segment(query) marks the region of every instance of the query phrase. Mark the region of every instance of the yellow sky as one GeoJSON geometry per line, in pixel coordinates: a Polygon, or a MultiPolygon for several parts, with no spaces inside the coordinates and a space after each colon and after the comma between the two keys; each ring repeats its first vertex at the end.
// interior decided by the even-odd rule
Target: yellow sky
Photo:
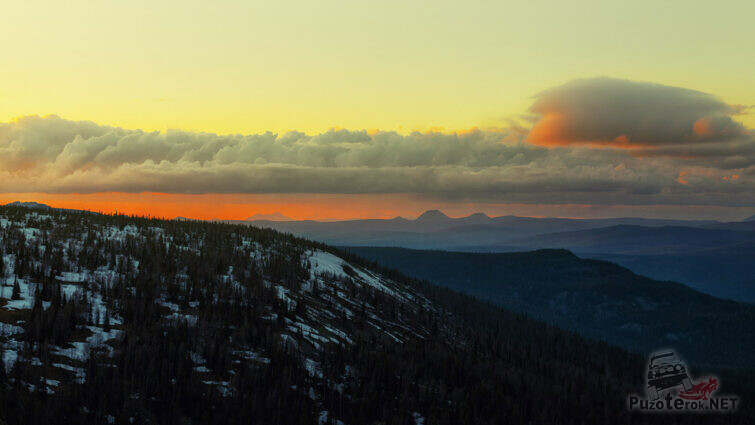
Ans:
{"type": "MultiPolygon", "coordinates": [[[[392,1],[231,1],[197,2],[111,1],[95,2],[75,0],[64,2],[41,1],[11,2],[3,5],[0,40],[4,48],[0,65],[0,122],[25,114],[57,114],[66,118],[148,130],[175,128],[223,133],[249,133],[296,130],[314,133],[334,127],[407,131],[434,128],[450,130],[506,125],[508,119],[525,112],[535,93],[573,78],[603,75],[691,88],[715,94],[731,104],[755,104],[755,88],[752,21],[755,11],[752,1],[728,1],[706,4],[678,1],[651,2],[559,1],[484,2],[392,1]]],[[[749,127],[755,126],[755,113],[739,118],[749,127]]]]}

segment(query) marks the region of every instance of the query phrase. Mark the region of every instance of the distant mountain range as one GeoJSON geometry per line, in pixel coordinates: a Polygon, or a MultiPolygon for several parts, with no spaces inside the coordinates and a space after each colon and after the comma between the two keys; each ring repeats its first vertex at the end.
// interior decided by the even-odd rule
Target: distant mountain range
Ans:
{"type": "Polygon", "coordinates": [[[351,220],[334,222],[257,220],[243,223],[266,227],[339,246],[369,246],[443,250],[467,252],[513,252],[547,248],[568,249],[583,257],[609,260],[630,268],[634,271],[658,279],[679,281],[699,290],[716,296],[751,302],[755,302],[755,263],[750,259],[755,258],[755,221],[721,222],[710,220],[686,220],[631,218],[588,219],[538,218],[512,216],[490,217],[481,213],[459,218],[451,218],[437,210],[429,210],[413,220],[398,217],[390,219],[351,220]]]}
{"type": "Polygon", "coordinates": [[[658,279],[679,281],[703,292],[731,299],[755,303],[755,265],[752,261],[755,257],[755,230],[750,230],[754,222],[742,222],[743,226],[710,225],[698,228],[674,226],[652,228],[640,226],[613,226],[604,228],[546,234],[510,241],[508,245],[515,245],[517,250],[547,248],[566,248],[584,257],[608,260],[623,265],[638,273],[658,279]],[[737,227],[743,230],[730,230],[737,227]]]}
{"type": "Polygon", "coordinates": [[[685,226],[698,227],[708,225],[719,224],[719,222],[707,220],[682,220],[631,218],[587,219],[537,218],[512,216],[490,217],[481,213],[459,218],[451,218],[437,210],[429,210],[413,220],[398,217],[391,219],[371,219],[325,222],[307,220],[301,221],[287,221],[259,220],[236,221],[236,223],[250,223],[262,227],[268,227],[326,242],[347,245],[399,246],[423,249],[431,248],[442,249],[483,249],[487,246],[499,251],[503,242],[517,238],[554,232],[573,231],[620,225],[632,225],[652,227],[669,226],[685,226]]]}
{"type": "Polygon", "coordinates": [[[576,231],[552,233],[511,240],[507,243],[518,248],[565,248],[581,253],[602,253],[648,255],[685,254],[702,253],[724,247],[735,248],[755,242],[755,231],[739,231],[701,227],[664,226],[655,228],[632,225],[618,225],[608,227],[576,231]]]}

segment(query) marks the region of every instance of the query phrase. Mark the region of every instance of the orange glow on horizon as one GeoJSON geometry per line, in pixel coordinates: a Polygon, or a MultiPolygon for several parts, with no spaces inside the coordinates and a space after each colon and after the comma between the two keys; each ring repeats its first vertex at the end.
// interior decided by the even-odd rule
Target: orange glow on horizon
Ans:
{"type": "MultiPolygon", "coordinates": [[[[214,194],[114,193],[71,194],[20,193],[0,193],[0,205],[15,201],[43,203],[57,208],[76,209],[107,213],[117,213],[170,219],[180,217],[204,220],[244,220],[256,214],[267,214],[280,213],[294,220],[312,220],[325,221],[374,218],[387,219],[399,216],[412,219],[429,209],[438,209],[451,217],[461,217],[480,212],[492,217],[507,215],[530,217],[590,218],[631,217],[693,219],[702,218],[723,218],[735,220],[752,213],[751,208],[696,205],[686,205],[681,215],[678,205],[622,205],[493,203],[431,200],[408,194],[382,194],[360,195],[330,194],[214,194]]],[[[689,172],[683,172],[680,177],[683,181],[689,172]]],[[[732,181],[739,176],[731,176],[732,181]]]]}
{"type": "MultiPolygon", "coordinates": [[[[0,203],[4,204],[13,201],[35,201],[59,208],[76,209],[107,213],[117,213],[149,216],[169,219],[181,217],[205,220],[219,219],[226,220],[243,220],[253,215],[279,213],[296,220],[314,219],[320,220],[374,217],[377,212],[377,218],[391,218],[399,214],[399,210],[387,209],[379,198],[366,203],[354,202],[343,202],[344,195],[312,195],[308,194],[288,195],[203,194],[195,195],[155,193],[138,193],[48,194],[30,193],[28,194],[3,194],[0,203]]],[[[358,196],[347,196],[353,199],[358,196]]]]}
{"type": "Polygon", "coordinates": [[[399,216],[413,218],[428,209],[438,208],[451,215],[462,216],[477,212],[478,204],[461,203],[429,202],[407,194],[346,195],[342,194],[203,194],[127,193],[60,194],[22,193],[18,194],[0,194],[0,204],[16,201],[30,201],[43,203],[57,208],[76,209],[107,213],[117,213],[167,218],[181,217],[205,220],[219,219],[224,220],[244,220],[256,214],[269,214],[278,213],[295,220],[338,220],[376,218],[384,219],[399,216]]]}

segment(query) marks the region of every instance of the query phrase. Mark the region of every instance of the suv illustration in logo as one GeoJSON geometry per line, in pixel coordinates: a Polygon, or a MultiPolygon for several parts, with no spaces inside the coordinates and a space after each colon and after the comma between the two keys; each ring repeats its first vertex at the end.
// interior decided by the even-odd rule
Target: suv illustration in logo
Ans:
{"type": "Polygon", "coordinates": [[[659,392],[663,390],[673,388],[682,385],[685,391],[690,391],[693,387],[692,383],[687,373],[686,367],[682,360],[676,356],[673,351],[659,352],[651,356],[648,368],[647,380],[648,384],[647,393],[648,397],[651,401],[655,401],[659,399],[659,392]]]}

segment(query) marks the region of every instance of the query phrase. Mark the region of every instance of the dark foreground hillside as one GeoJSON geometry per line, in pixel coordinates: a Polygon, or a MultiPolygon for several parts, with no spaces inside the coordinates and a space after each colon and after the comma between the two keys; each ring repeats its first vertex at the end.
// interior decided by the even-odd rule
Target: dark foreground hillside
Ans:
{"type": "Polygon", "coordinates": [[[755,418],[746,403],[749,394],[741,370],[722,377],[726,392],[737,393],[746,401],[735,415],[650,416],[626,411],[627,395],[643,391],[644,358],[589,340],[437,286],[413,280],[328,247],[271,231],[241,226],[182,221],[168,221],[56,211],[33,211],[23,208],[0,208],[0,424],[92,423],[229,424],[497,424],[712,423],[752,423],[755,418]]]}
{"type": "Polygon", "coordinates": [[[755,306],[712,297],[678,283],[658,281],[637,275],[618,265],[603,261],[582,259],[565,250],[544,250],[520,253],[468,253],[363,247],[348,250],[414,277],[421,278],[538,318],[585,335],[645,353],[668,347],[679,349],[686,358],[697,363],[715,367],[753,367],[755,356],[755,306]]]}

